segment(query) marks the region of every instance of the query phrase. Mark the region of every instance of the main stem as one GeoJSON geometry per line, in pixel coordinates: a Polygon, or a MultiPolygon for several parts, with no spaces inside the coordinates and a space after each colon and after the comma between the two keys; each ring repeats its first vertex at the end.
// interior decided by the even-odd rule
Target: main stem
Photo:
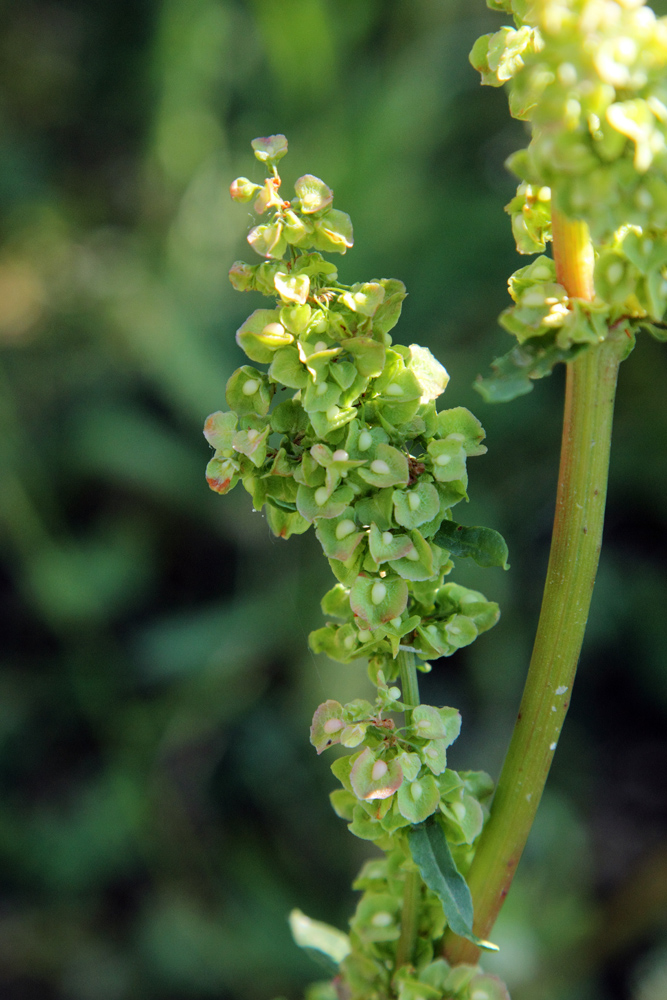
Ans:
{"type": "MultiPolygon", "coordinates": [[[[549,561],[540,617],[526,684],[510,745],[494,797],[490,819],[481,836],[468,877],[475,911],[474,931],[482,940],[488,937],[511,884],[538,807],[568,707],[587,620],[602,540],[614,401],[619,363],[625,353],[624,334],[610,334],[607,340],[595,347],[588,348],[567,365],[566,396],[556,510],[549,561]]],[[[553,211],[554,255],[558,279],[571,296],[593,299],[593,254],[585,224],[570,220],[553,211]]],[[[452,964],[477,962],[480,949],[449,931],[445,941],[445,955],[452,964]]]]}
{"type": "MultiPolygon", "coordinates": [[[[419,905],[421,893],[421,879],[418,871],[408,871],[405,876],[401,922],[401,933],[397,944],[395,966],[396,970],[413,961],[418,931],[419,905]]],[[[405,716],[406,725],[411,725],[412,709],[420,703],[417,672],[414,653],[401,651],[398,656],[400,677],[402,692],[402,701],[406,705],[405,716]]]]}

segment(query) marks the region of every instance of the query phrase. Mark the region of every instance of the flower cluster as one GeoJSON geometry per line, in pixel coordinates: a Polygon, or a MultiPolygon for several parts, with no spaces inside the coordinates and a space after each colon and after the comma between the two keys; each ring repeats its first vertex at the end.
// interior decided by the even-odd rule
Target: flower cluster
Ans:
{"type": "MultiPolygon", "coordinates": [[[[528,347],[514,356],[514,370],[523,369],[522,391],[530,390],[529,378],[539,377],[555,362],[605,338],[607,331],[623,327],[631,340],[637,328],[645,327],[659,339],[665,339],[663,325],[667,308],[667,73],[667,18],[659,18],[639,0],[488,0],[488,7],[512,13],[515,25],[478,38],[470,58],[484,82],[496,87],[508,83],[511,114],[531,123],[531,143],[508,159],[508,167],[522,179],[515,199],[507,206],[519,253],[539,253],[551,237],[550,204],[568,217],[586,222],[596,251],[594,303],[585,303],[569,298],[541,258],[511,278],[510,291],[517,305],[507,310],[500,321],[528,347]]],[[[491,383],[480,387],[489,398],[510,397],[491,383]]]]}
{"type": "Polygon", "coordinates": [[[228,411],[211,414],[203,432],[216,451],[205,472],[211,489],[224,494],[241,481],[276,536],[285,538],[313,527],[338,583],[321,600],[327,624],[310,635],[311,648],[343,663],[364,657],[377,692],[374,704],[362,698],[345,705],[330,699],[315,710],[310,739],[319,753],[335,745],[353,752],[335,759],[332,769],[343,786],[331,795],[333,808],[357,837],[374,842],[387,856],[364,869],[356,886],[363,890],[341,963],[341,933],[327,927],[304,932],[304,916],[299,925],[307,945],[325,952],[340,965],[350,1000],[398,993],[401,998],[455,996],[467,1000],[470,984],[484,985],[476,968],[462,976],[434,960],[434,944],[452,919],[462,921],[458,932],[471,935],[472,910],[465,919],[449,914],[436,884],[419,883],[418,950],[400,982],[394,980],[406,874],[419,868],[410,836],[429,837],[435,827],[450,879],[461,884],[485,819],[492,783],[486,774],[447,769],[447,747],[457,738],[462,721],[456,709],[410,704],[395,682],[408,657],[427,672],[430,658],[450,655],[496,623],[499,609],[480,593],[445,580],[456,556],[472,556],[479,564],[506,566],[507,549],[500,535],[489,529],[456,524],[450,510],[467,495],[467,458],[485,453],[480,422],[462,406],[437,412],[435,402],[448,384],[448,373],[425,347],[394,345],[390,332],[399,319],[405,288],[399,280],[381,279],[345,286],[321,251],[345,253],[354,241],[349,216],[333,208],[333,191],[312,174],[297,179],[293,200],[284,200],[276,164],[288,149],[283,135],[253,141],[256,157],[267,165],[269,175],[262,186],[240,177],[230,187],[234,200],[254,203],[255,211],[268,219],[250,230],[247,242],[265,259],[259,264],[234,263],[229,277],[237,290],[259,292],[276,300],[273,309],[257,308],[237,331],[237,341],[252,363],[234,372],[225,386],[228,411]]]}

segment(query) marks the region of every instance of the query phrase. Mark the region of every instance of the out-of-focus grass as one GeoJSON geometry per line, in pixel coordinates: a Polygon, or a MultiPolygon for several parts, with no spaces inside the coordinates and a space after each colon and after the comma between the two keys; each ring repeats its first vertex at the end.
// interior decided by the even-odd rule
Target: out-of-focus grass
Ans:
{"type": "MultiPolygon", "coordinates": [[[[224,405],[224,382],[241,359],[232,333],[257,302],[232,292],[225,275],[235,257],[250,258],[247,211],[228,200],[227,185],[236,174],[261,175],[248,146],[254,136],[284,131],[291,141],[285,180],[310,172],[323,176],[355,223],[356,246],[340,264],[344,280],[400,276],[410,289],[398,335],[430,346],[452,374],[447,404],[473,407],[488,428],[489,455],[472,464],[468,522],[495,525],[510,541],[512,573],[458,567],[457,578],[501,601],[502,624],[425,679],[424,698],[463,707],[464,729],[453,763],[497,772],[517,703],[538,608],[556,480],[561,374],[510,406],[489,409],[475,396],[470,383],[507,344],[494,319],[506,302],[506,277],[518,264],[502,207],[514,190],[502,160],[522,142],[522,127],[508,119],[503,94],[481,88],[466,59],[473,38],[501,22],[478,0],[264,0],[16,1],[0,10],[0,828],[0,994],[8,1000],[293,999],[317,972],[290,942],[285,916],[292,905],[343,927],[355,902],[348,883],[369,848],[348,835],[326,801],[334,780],[306,741],[310,716],[318,701],[365,691],[364,670],[313,659],[305,644],[330,574],[312,537],[275,541],[241,489],[222,500],[209,492],[202,477],[208,451],[200,430],[207,413],[224,405]]],[[[545,802],[496,938],[503,946],[498,962],[517,1000],[580,998],[658,1000],[664,979],[665,697],[667,426],[664,410],[665,347],[644,341],[622,370],[605,551],[579,683],[545,802]]]]}

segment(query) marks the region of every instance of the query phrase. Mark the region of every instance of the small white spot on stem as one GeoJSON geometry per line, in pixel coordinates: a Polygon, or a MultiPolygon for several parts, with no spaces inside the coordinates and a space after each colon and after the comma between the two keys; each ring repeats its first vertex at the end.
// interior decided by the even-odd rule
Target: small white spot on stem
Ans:
{"type": "Polygon", "coordinates": [[[556,742],[552,742],[550,745],[549,749],[552,751],[556,750],[557,744],[556,742]]]}
{"type": "Polygon", "coordinates": [[[555,694],[558,695],[562,695],[566,693],[568,689],[566,685],[561,685],[555,690],[555,694]]]}

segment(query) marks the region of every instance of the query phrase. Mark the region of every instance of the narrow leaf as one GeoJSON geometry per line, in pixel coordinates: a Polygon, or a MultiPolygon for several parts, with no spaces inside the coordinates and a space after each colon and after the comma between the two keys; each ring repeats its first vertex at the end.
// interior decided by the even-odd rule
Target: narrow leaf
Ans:
{"type": "Polygon", "coordinates": [[[428,887],[437,894],[442,904],[447,921],[453,932],[471,941],[479,947],[496,950],[496,946],[477,938],[472,929],[473,917],[473,907],[471,895],[467,883],[456,867],[442,828],[437,821],[431,820],[411,828],[408,835],[410,849],[413,859],[419,868],[422,879],[428,887]]]}
{"type": "Polygon", "coordinates": [[[496,531],[487,527],[473,526],[464,526],[452,521],[443,521],[433,540],[439,546],[450,551],[453,555],[461,557],[470,557],[482,567],[500,566],[507,570],[508,547],[502,536],[496,531]]]}

